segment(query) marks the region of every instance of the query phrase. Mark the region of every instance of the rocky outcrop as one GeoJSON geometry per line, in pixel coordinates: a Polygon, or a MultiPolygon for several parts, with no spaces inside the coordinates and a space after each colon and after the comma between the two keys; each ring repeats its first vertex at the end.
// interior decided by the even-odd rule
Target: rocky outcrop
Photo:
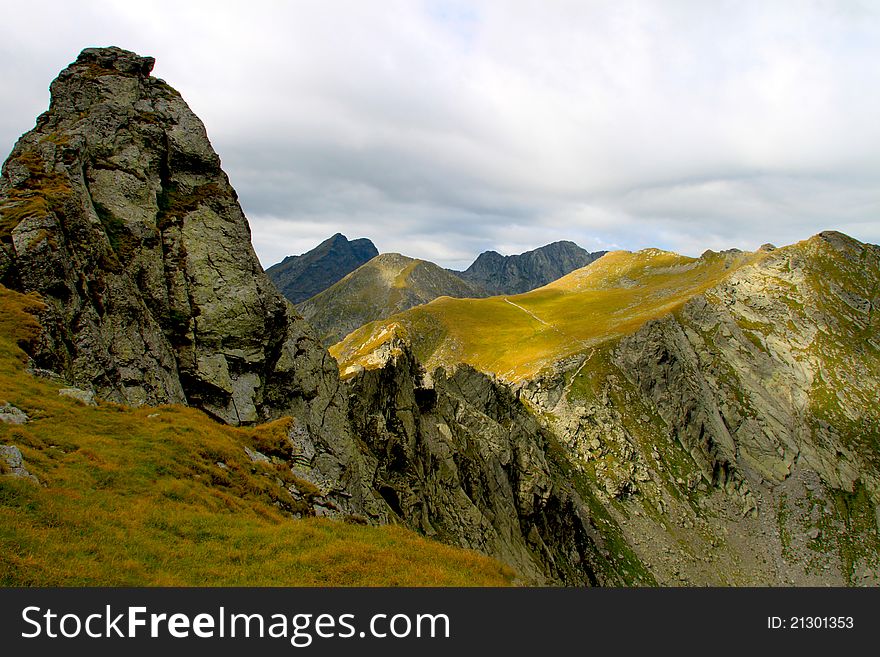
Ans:
{"type": "Polygon", "coordinates": [[[344,397],[340,396],[336,366],[315,336],[263,273],[251,246],[249,226],[203,126],[178,93],[161,80],[149,76],[154,61],[117,48],[85,49],[51,85],[51,104],[32,130],[20,138],[3,168],[0,189],[5,282],[19,291],[39,293],[47,306],[41,317],[42,341],[32,352],[36,367],[56,371],[77,388],[94,390],[100,398],[128,404],[189,403],[230,424],[248,424],[288,415],[296,417],[311,458],[335,483],[341,509],[373,510],[373,493],[361,486],[363,463],[348,430],[344,397]]]}
{"type": "Polygon", "coordinates": [[[474,297],[483,295],[478,290],[431,262],[411,258],[395,253],[388,253],[377,256],[323,292],[302,303],[297,307],[304,317],[317,331],[326,346],[334,344],[353,331],[367,323],[385,318],[442,296],[459,297],[474,297]]]}
{"type": "Polygon", "coordinates": [[[7,403],[0,405],[0,422],[5,424],[20,425],[24,424],[30,421],[29,417],[25,412],[11,404],[7,403]]]}
{"type": "Polygon", "coordinates": [[[19,140],[3,169],[0,191],[4,219],[10,226],[3,245],[13,267],[12,282],[19,290],[39,292],[50,305],[43,319],[45,343],[34,359],[105,398],[134,405],[191,401],[230,422],[253,422],[265,416],[267,388],[297,353],[296,319],[260,271],[251,247],[248,225],[202,125],[174,89],[149,75],[154,60],[117,49],[88,49],[53,82],[50,109],[37,120],[37,126],[19,140]]]}
{"type": "Polygon", "coordinates": [[[763,250],[768,255],[738,270],[678,310],[646,323],[635,332],[588,352],[522,385],[521,394],[543,412],[569,453],[607,501],[606,509],[624,508],[626,540],[662,583],[871,585],[880,580],[880,503],[878,445],[880,441],[880,413],[874,400],[880,384],[880,350],[873,340],[880,326],[876,313],[880,275],[880,248],[829,231],[792,247],[763,250]]]}
{"type": "Polygon", "coordinates": [[[565,474],[560,454],[553,455],[554,436],[546,431],[507,387],[464,365],[449,374],[440,369],[429,377],[404,345],[380,368],[364,371],[349,382],[350,416],[355,430],[378,465],[373,485],[386,501],[389,514],[429,537],[492,555],[513,567],[526,584],[607,585],[625,581],[623,555],[611,554],[606,545],[613,529],[599,530],[594,512],[565,474]]]}
{"type": "Polygon", "coordinates": [[[37,477],[28,471],[24,463],[23,455],[17,446],[13,445],[0,445],[0,476],[7,476],[31,481],[36,484],[40,483],[37,477]]]}
{"type": "Polygon", "coordinates": [[[378,255],[378,251],[370,239],[362,238],[349,241],[344,235],[337,233],[313,249],[301,255],[285,257],[282,261],[268,268],[266,273],[277,288],[291,303],[298,304],[325,290],[351,272],[378,255]]]}
{"type": "Polygon", "coordinates": [[[590,253],[570,241],[560,241],[517,255],[503,256],[494,251],[487,251],[479,255],[467,270],[455,273],[465,281],[491,295],[524,293],[547,284],[577,269],[584,267],[603,255],[604,251],[590,253]]]}

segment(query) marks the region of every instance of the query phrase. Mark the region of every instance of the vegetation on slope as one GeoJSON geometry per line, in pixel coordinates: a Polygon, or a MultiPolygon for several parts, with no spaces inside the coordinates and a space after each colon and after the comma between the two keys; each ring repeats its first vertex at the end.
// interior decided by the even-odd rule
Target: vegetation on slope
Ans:
{"type": "Polygon", "coordinates": [[[665,315],[717,283],[741,266],[760,258],[761,254],[707,252],[702,258],[696,259],[654,249],[634,253],[620,251],[607,254],[593,263],[541,288],[524,294],[483,299],[458,299],[444,298],[362,327],[331,348],[344,375],[354,372],[358,366],[371,367],[369,356],[378,344],[396,337],[410,340],[416,354],[429,368],[465,362],[484,372],[491,372],[508,381],[517,381],[534,375],[550,364],[592,346],[634,331],[651,319],[665,315]]]}
{"type": "Polygon", "coordinates": [[[330,345],[367,323],[385,318],[442,296],[461,297],[483,296],[478,291],[452,273],[430,262],[411,258],[394,253],[385,253],[372,259],[327,289],[297,306],[302,315],[316,330],[325,344],[330,345]]]}
{"type": "Polygon", "coordinates": [[[244,430],[217,424],[195,409],[171,406],[132,409],[108,403],[92,407],[58,394],[60,384],[28,375],[22,345],[34,339],[40,329],[31,313],[41,305],[37,299],[0,288],[0,405],[9,402],[27,413],[32,421],[23,425],[0,424],[0,444],[19,446],[29,471],[43,483],[0,475],[0,584],[10,586],[103,585],[250,585],[255,586],[348,585],[507,585],[513,577],[511,570],[481,555],[429,541],[399,527],[376,527],[314,518],[294,519],[293,514],[304,509],[286,490],[292,483],[307,497],[309,487],[276,463],[252,463],[244,451],[245,446],[271,455],[285,449],[287,419],[244,430]]]}

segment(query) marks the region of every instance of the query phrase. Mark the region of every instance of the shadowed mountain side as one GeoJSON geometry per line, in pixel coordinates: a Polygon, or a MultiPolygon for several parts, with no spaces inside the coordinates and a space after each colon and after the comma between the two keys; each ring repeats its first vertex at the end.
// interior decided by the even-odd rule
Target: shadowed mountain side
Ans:
{"type": "MultiPolygon", "coordinates": [[[[792,246],[688,257],[654,249],[611,253],[534,291],[479,299],[437,295],[475,296],[463,281],[434,265],[392,254],[375,258],[324,292],[325,311],[330,332],[348,314],[359,324],[374,313],[397,313],[357,329],[332,348],[344,375],[310,326],[274,288],[252,252],[248,224],[202,126],[173,88],[148,75],[154,60],[115,48],[88,49],[53,82],[50,110],[18,141],[0,175],[0,280],[15,292],[0,291],[0,390],[0,516],[12,559],[0,560],[0,578],[19,585],[48,581],[73,548],[115,564],[146,548],[146,567],[163,563],[179,536],[190,537],[216,574],[231,548],[248,571],[276,545],[292,568],[308,548],[274,535],[269,525],[311,515],[368,524],[400,523],[436,540],[485,552],[514,569],[525,584],[851,585],[880,583],[880,342],[880,248],[829,231],[792,246]],[[230,424],[262,426],[226,428],[181,405],[188,404],[230,424]],[[103,504],[122,505],[121,531],[103,504]],[[163,502],[158,516],[143,505],[148,498],[163,502]]],[[[295,527],[321,544],[352,532],[309,532],[306,523],[295,527]]],[[[335,552],[360,569],[359,549],[335,552]]],[[[118,583],[106,573],[92,583],[118,583]]],[[[383,534],[364,532],[368,545],[383,534]]]]}
{"type": "Polygon", "coordinates": [[[523,293],[540,287],[560,278],[574,270],[586,266],[603,255],[604,251],[591,253],[569,241],[558,241],[518,255],[503,256],[494,251],[487,251],[481,254],[466,271],[454,273],[475,287],[486,292],[484,296],[523,293]]]}
{"type": "Polygon", "coordinates": [[[287,256],[283,261],[268,268],[266,272],[279,291],[292,303],[297,304],[323,291],[378,254],[376,247],[369,239],[362,238],[349,241],[344,235],[337,233],[310,251],[298,256],[287,256]]]}

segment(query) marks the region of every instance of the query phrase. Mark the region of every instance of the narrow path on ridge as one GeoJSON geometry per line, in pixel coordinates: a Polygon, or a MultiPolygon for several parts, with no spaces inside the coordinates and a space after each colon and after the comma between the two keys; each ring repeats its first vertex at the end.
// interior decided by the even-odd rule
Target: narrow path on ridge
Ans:
{"type": "Polygon", "coordinates": [[[504,300],[507,303],[519,309],[527,314],[540,323],[553,329],[561,333],[563,332],[555,326],[545,321],[527,309],[511,301],[505,297],[504,300]]]}
{"type": "MultiPolygon", "coordinates": [[[[592,356],[594,352],[589,343],[581,339],[575,337],[567,333],[555,325],[544,320],[528,309],[504,297],[504,302],[520,310],[539,323],[551,329],[574,344],[578,344],[585,349],[590,349],[590,352],[579,365],[574,375],[565,387],[567,393],[571,386],[574,380],[581,371],[592,356]]],[[[509,371],[504,374],[512,374],[514,370],[509,371]]]]}
{"type": "Polygon", "coordinates": [[[511,301],[506,297],[504,297],[504,301],[525,313],[535,320],[560,334],[561,335],[575,343],[578,343],[585,347],[589,347],[591,345],[583,340],[573,336],[559,328],[559,327],[544,320],[526,308],[516,303],[511,301]]]}

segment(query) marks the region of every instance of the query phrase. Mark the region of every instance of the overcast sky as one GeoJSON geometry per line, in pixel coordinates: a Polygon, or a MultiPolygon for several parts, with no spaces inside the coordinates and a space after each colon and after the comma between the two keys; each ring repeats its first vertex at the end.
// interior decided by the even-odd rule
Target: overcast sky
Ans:
{"type": "Polygon", "coordinates": [[[373,239],[380,251],[395,251],[462,268],[484,249],[516,253],[559,239],[572,239],[588,249],[661,247],[695,255],[708,248],[755,248],[765,242],[788,244],[826,229],[839,229],[863,241],[880,242],[880,2],[624,1],[455,2],[442,0],[382,1],[56,1],[28,2],[0,0],[0,151],[5,155],[48,104],[48,83],[86,46],[117,45],[158,59],[153,73],[176,87],[203,121],[250,221],[257,252],[264,266],[309,249],[335,232],[373,239]]]}

